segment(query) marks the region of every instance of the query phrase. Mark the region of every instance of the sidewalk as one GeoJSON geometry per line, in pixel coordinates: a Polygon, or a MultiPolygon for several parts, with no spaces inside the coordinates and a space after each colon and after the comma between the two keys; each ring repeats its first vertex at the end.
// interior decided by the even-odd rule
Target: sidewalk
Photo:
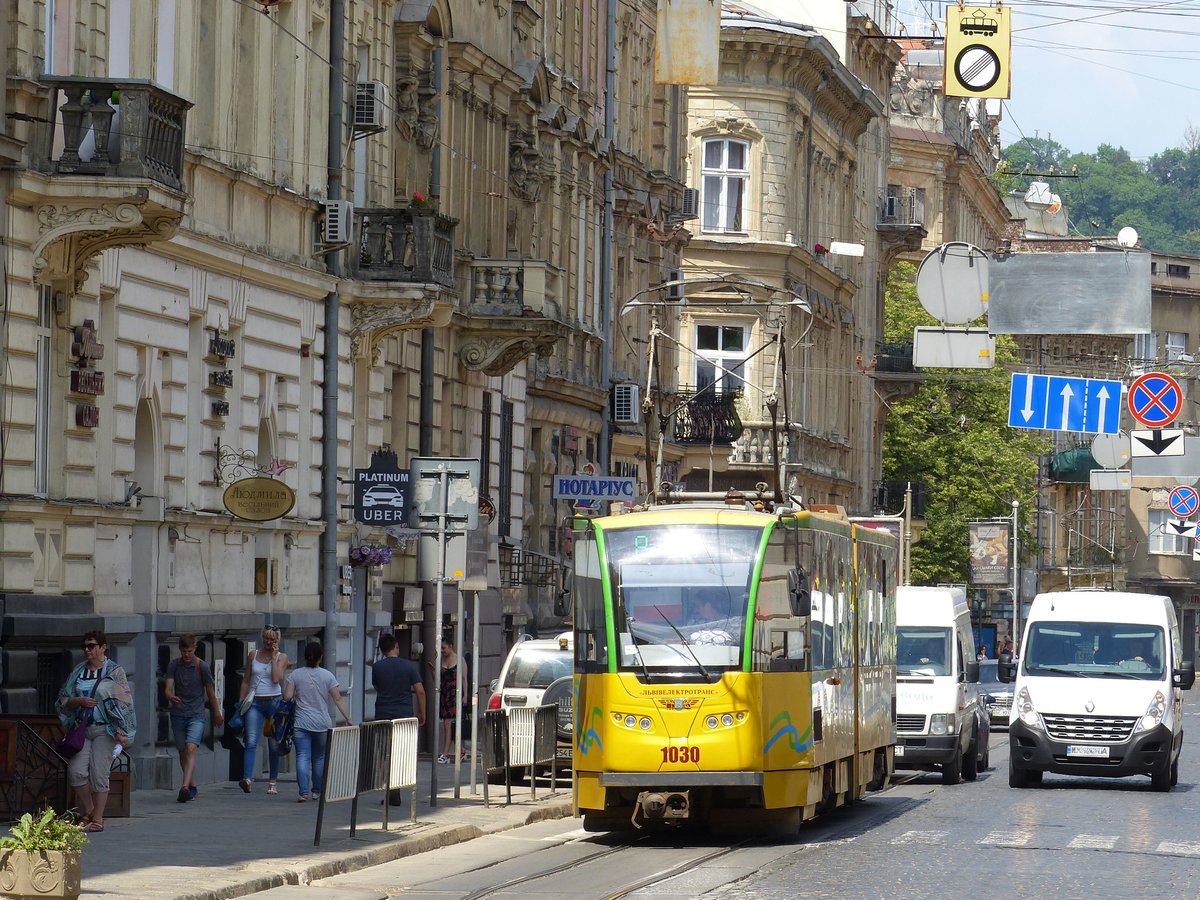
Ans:
{"type": "Polygon", "coordinates": [[[430,762],[423,758],[418,765],[417,824],[411,824],[410,791],[404,791],[404,805],[389,807],[389,831],[383,832],[382,792],[367,794],[359,799],[356,835],[350,838],[351,801],[326,804],[320,846],[313,846],[319,802],[298,803],[296,781],[280,781],[278,795],[266,795],[267,782],[258,780],[248,796],[234,783],[204,787],[195,801],[180,805],[174,791],[136,791],[132,798],[133,817],[106,819],[104,833],[92,834],[84,851],[82,897],[99,900],[212,900],[244,896],[351,871],[537,821],[571,816],[571,783],[560,775],[557,793],[551,793],[548,779],[541,781],[534,801],[526,784],[513,786],[513,805],[504,806],[505,786],[489,786],[492,805],[485,808],[481,781],[472,796],[465,766],[459,800],[453,799],[453,766],[438,766],[438,806],[430,807],[430,762]]]}

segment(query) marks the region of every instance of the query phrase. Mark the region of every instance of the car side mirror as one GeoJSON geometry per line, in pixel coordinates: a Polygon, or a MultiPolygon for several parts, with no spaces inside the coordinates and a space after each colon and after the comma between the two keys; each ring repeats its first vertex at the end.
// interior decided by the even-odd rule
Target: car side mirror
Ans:
{"type": "Polygon", "coordinates": [[[1195,682],[1195,663],[1192,661],[1182,661],[1179,666],[1173,673],[1174,686],[1184,690],[1192,688],[1195,682]]]}
{"type": "Polygon", "coordinates": [[[966,676],[965,681],[969,683],[979,683],[979,673],[980,669],[978,661],[968,661],[965,666],[966,676]]]}
{"type": "Polygon", "coordinates": [[[1016,670],[1016,664],[1011,654],[1003,651],[1000,655],[997,665],[997,679],[1003,683],[1010,683],[1015,680],[1016,670]]]}
{"type": "Polygon", "coordinates": [[[789,602],[792,615],[800,617],[807,617],[811,615],[812,604],[811,599],[811,589],[809,575],[803,568],[790,569],[787,574],[789,602]]]}

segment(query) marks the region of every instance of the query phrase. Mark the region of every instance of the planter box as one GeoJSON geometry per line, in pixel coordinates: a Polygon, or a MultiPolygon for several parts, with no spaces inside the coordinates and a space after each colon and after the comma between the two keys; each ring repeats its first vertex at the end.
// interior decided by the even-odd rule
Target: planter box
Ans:
{"type": "Polygon", "coordinates": [[[126,770],[113,770],[110,774],[110,791],[105,808],[105,818],[116,818],[129,817],[131,813],[131,783],[130,772],[126,770]]]}
{"type": "Polygon", "coordinates": [[[78,898],[81,891],[81,854],[77,852],[53,851],[0,850],[0,892],[6,898],[21,900],[28,898],[78,898]]]}

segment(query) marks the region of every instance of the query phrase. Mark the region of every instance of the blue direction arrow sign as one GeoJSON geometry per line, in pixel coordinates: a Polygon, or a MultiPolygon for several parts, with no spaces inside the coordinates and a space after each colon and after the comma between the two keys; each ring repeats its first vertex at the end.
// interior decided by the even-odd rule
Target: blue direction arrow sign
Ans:
{"type": "Polygon", "coordinates": [[[1193,487],[1182,485],[1174,487],[1169,496],[1169,504],[1171,511],[1181,519],[1187,519],[1196,513],[1200,503],[1200,495],[1193,487]]]}
{"type": "Polygon", "coordinates": [[[1122,385],[1117,381],[1042,375],[1026,373],[1014,373],[1012,377],[1008,423],[1010,427],[1107,434],[1119,434],[1122,385]]]}

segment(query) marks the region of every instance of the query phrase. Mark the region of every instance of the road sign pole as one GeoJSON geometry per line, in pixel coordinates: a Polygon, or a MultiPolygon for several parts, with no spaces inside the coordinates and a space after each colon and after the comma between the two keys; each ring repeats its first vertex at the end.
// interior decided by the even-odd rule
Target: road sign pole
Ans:
{"type": "Polygon", "coordinates": [[[1019,500],[1012,500],[1013,516],[1013,542],[1012,567],[1013,587],[1012,591],[1013,603],[1013,640],[1015,649],[1020,650],[1018,643],[1020,639],[1019,628],[1020,597],[1019,558],[1019,500]]]}
{"type": "Polygon", "coordinates": [[[435,618],[434,622],[435,654],[438,663],[435,667],[435,679],[433,697],[434,742],[430,749],[431,765],[431,792],[430,803],[431,807],[437,807],[439,741],[441,736],[440,713],[442,684],[441,686],[440,668],[446,561],[446,530],[448,506],[448,474],[445,462],[438,465],[439,476],[438,527],[438,565],[435,596],[435,618]]]}

